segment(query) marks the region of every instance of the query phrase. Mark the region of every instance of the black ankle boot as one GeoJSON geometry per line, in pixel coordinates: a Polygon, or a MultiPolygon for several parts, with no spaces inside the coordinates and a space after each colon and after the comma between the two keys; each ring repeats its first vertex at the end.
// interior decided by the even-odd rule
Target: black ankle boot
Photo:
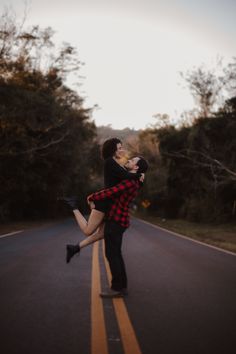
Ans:
{"type": "Polygon", "coordinates": [[[75,254],[80,252],[80,246],[78,245],[74,245],[68,244],[66,247],[67,252],[66,257],[66,262],[69,263],[71,258],[75,255],[75,254]]]}
{"type": "Polygon", "coordinates": [[[78,198],[76,196],[73,196],[69,197],[64,197],[58,198],[58,202],[59,201],[61,202],[72,210],[78,209],[78,198]]]}

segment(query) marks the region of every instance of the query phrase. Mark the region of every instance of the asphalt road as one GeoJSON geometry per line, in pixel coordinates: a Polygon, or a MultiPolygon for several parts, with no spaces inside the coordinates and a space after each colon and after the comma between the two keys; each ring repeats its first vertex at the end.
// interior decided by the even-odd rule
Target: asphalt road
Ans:
{"type": "Polygon", "coordinates": [[[180,237],[136,219],[132,219],[132,225],[124,236],[123,250],[129,282],[129,295],[123,299],[114,300],[98,298],[99,286],[103,289],[108,286],[107,270],[103,255],[103,242],[99,242],[97,249],[90,247],[82,250],[80,255],[72,260],[70,264],[65,264],[65,243],[73,243],[84,238],[72,219],[0,238],[0,349],[2,354],[167,354],[236,354],[236,256],[180,237]],[[98,264],[96,264],[96,252],[98,252],[98,264]]]}

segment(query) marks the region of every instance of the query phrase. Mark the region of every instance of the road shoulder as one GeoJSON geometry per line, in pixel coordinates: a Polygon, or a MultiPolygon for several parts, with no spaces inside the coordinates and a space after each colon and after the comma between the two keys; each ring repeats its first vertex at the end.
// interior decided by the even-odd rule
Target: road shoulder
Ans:
{"type": "Polygon", "coordinates": [[[151,224],[159,227],[181,236],[186,237],[199,242],[236,254],[236,224],[224,224],[218,225],[204,224],[192,223],[187,221],[181,220],[168,220],[146,215],[134,215],[134,216],[151,224]]]}

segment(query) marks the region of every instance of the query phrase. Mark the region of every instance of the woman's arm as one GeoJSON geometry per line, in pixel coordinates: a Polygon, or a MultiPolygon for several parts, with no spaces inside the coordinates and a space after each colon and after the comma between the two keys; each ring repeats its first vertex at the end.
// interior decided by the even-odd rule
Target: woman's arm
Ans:
{"type": "Polygon", "coordinates": [[[127,171],[126,169],[121,166],[112,158],[105,161],[105,174],[108,174],[114,178],[115,178],[120,181],[126,179],[130,180],[133,179],[139,179],[141,175],[140,173],[134,173],[136,174],[127,171]]]}
{"type": "Polygon", "coordinates": [[[87,201],[89,202],[93,201],[100,200],[108,199],[114,196],[116,197],[122,193],[129,191],[129,190],[138,189],[141,184],[141,182],[138,182],[133,179],[134,180],[128,180],[126,179],[121,182],[113,187],[101,190],[92,194],[87,197],[87,201]]]}

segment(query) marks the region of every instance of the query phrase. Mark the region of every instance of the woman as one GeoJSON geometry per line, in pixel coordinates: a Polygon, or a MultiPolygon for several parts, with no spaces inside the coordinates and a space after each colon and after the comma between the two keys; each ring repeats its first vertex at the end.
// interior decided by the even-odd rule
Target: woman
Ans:
{"type": "MultiPolygon", "coordinates": [[[[103,228],[104,230],[103,219],[105,214],[109,209],[111,201],[95,201],[94,203],[90,203],[91,211],[88,221],[87,221],[77,208],[77,198],[65,198],[64,200],[72,209],[77,222],[83,233],[89,237],[81,242],[77,245],[67,245],[67,263],[69,262],[72,256],[80,251],[80,249],[98,240],[103,238],[103,228]]],[[[125,150],[123,149],[121,140],[117,138],[112,138],[105,141],[102,147],[102,157],[104,160],[104,187],[108,188],[112,187],[125,179],[143,179],[143,175],[130,173],[123,167],[120,165],[125,155],[125,150]]]]}

